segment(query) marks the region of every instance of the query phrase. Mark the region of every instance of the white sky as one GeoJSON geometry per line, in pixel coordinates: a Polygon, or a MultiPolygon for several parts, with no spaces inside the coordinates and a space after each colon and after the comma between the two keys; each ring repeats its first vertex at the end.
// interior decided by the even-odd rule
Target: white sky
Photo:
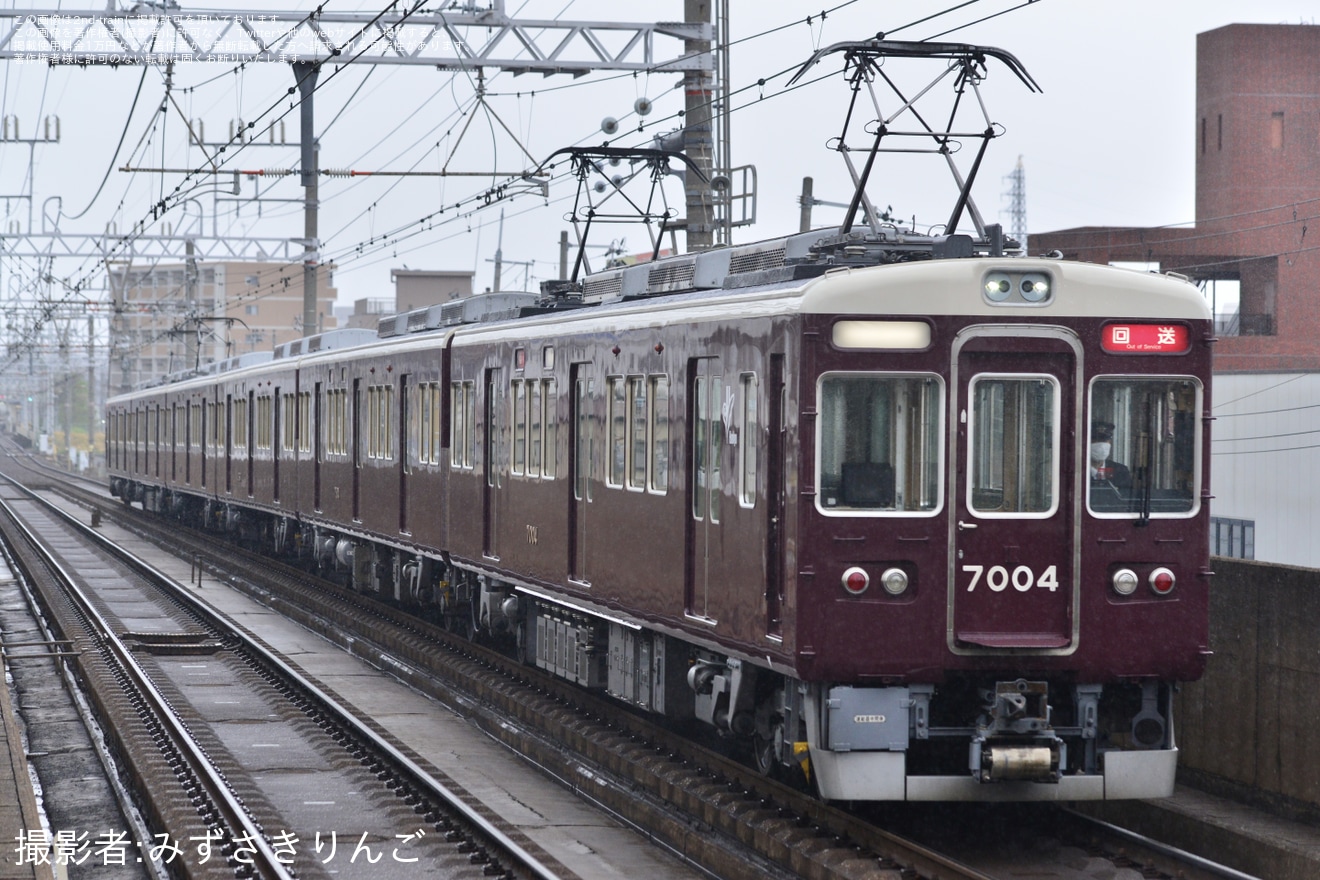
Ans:
{"type": "MultiPolygon", "coordinates": [[[[1021,155],[1026,171],[1030,231],[1094,224],[1161,225],[1193,220],[1195,34],[1236,22],[1312,24],[1315,2],[1198,0],[1079,2],[1075,0],[1036,0],[1030,5],[941,38],[998,47],[1015,54],[1044,90],[1032,95],[1003,65],[992,61],[982,91],[990,117],[1007,132],[990,145],[974,195],[987,220],[1008,223],[1005,179],[1021,155]]],[[[65,213],[58,223],[65,232],[100,233],[112,222],[124,231],[182,178],[112,172],[97,202],[78,220],[104,176],[127,120],[126,140],[115,165],[196,167],[201,157],[188,147],[180,113],[155,114],[165,97],[163,71],[148,69],[136,110],[129,114],[142,69],[54,68],[9,62],[3,72],[1,115],[18,118],[22,137],[31,137],[45,114],[60,116],[62,142],[36,148],[34,215],[65,213]]],[[[341,305],[360,297],[391,297],[390,268],[476,269],[479,290],[490,284],[500,204],[359,257],[355,246],[483,191],[488,179],[379,178],[321,179],[323,252],[337,259],[341,305]]],[[[465,119],[455,109],[474,94],[469,76],[425,69],[359,66],[325,83],[316,96],[322,168],[437,170],[442,167],[465,119]]],[[[786,76],[734,98],[733,164],[755,164],[759,183],[758,224],[735,232],[740,242],[796,231],[801,179],[811,174],[817,198],[844,202],[849,194],[843,162],[824,145],[841,127],[847,92],[841,75],[782,96],[786,76]]],[[[614,115],[635,128],[632,103],[641,94],[655,101],[646,135],[616,136],[615,145],[631,145],[676,126],[668,118],[683,106],[678,76],[517,77],[490,72],[490,105],[538,159],[573,143],[599,144],[601,118],[614,115]]],[[[806,59],[817,46],[869,38],[957,4],[862,0],[825,18],[740,44],[732,55],[732,84],[738,89],[806,59]]],[[[175,69],[174,96],[190,118],[204,120],[208,141],[224,137],[231,118],[252,119],[280,101],[294,79],[287,66],[269,64],[211,81],[228,66],[193,64],[175,69]]],[[[550,202],[530,195],[507,201],[503,251],[507,261],[532,261],[532,283],[558,274],[558,237],[575,188],[565,180],[552,187],[550,202]]],[[[880,164],[873,178],[872,199],[925,227],[947,219],[954,193],[941,164],[934,178],[880,164]]],[[[272,201],[225,207],[215,221],[222,232],[293,238],[302,236],[301,190],[296,177],[262,183],[272,201]]],[[[521,18],[681,20],[681,0],[626,4],[585,0],[508,0],[507,11],[521,18]]],[[[452,171],[520,170],[528,165],[517,144],[481,114],[448,164],[452,171]]],[[[739,38],[818,13],[822,5],[778,0],[732,0],[732,31],[739,38]]],[[[1009,0],[981,0],[951,14],[893,34],[894,39],[923,39],[1017,4],[1009,0]]],[[[0,143],[0,194],[11,196],[28,191],[28,147],[0,143]]],[[[288,149],[248,150],[233,163],[242,169],[296,167],[297,113],[287,121],[288,149]]],[[[0,296],[10,300],[35,263],[0,262],[0,296]]],[[[630,253],[647,249],[642,228],[600,229],[595,243],[626,236],[630,253]]],[[[26,202],[10,198],[4,227],[28,227],[26,202]]],[[[88,270],[79,260],[61,259],[52,267],[56,277],[75,278],[88,270]]],[[[907,84],[932,76],[930,67],[899,67],[886,67],[907,84]]],[[[327,0],[326,11],[377,8],[360,0],[327,0]]],[[[838,221],[841,210],[816,208],[816,226],[838,221]]],[[[523,269],[506,265],[505,288],[520,285],[523,269]]],[[[178,229],[185,221],[176,208],[162,220],[178,229]]],[[[841,68],[837,55],[816,69],[817,74],[841,68]]],[[[977,145],[971,142],[958,159],[965,169],[977,145]]],[[[669,200],[681,209],[681,188],[670,185],[669,200]]],[[[254,9],[260,3],[185,9],[254,9]]],[[[212,224],[210,196],[202,198],[208,232],[212,224]]],[[[657,54],[676,53],[675,43],[664,43],[657,54]]]]}

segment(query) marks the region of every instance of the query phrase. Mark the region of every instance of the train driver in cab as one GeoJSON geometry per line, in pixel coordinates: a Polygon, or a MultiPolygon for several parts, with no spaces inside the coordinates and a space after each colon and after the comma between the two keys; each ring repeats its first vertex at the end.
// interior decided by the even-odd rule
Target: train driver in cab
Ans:
{"type": "Polygon", "coordinates": [[[1101,483],[1122,491],[1130,489],[1132,482],[1129,469],[1112,458],[1114,429],[1113,423],[1105,422],[1096,422],[1092,424],[1089,471],[1093,483],[1101,483]]]}

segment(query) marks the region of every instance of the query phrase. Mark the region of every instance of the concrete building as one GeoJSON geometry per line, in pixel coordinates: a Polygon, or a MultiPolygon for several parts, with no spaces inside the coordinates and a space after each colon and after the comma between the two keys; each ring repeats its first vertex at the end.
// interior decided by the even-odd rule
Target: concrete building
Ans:
{"type": "MultiPolygon", "coordinates": [[[[110,388],[123,391],[174,372],[247,352],[265,350],[303,335],[303,267],[298,263],[208,262],[195,264],[154,265],[148,268],[114,267],[110,274],[112,305],[110,388]]],[[[333,266],[324,266],[318,274],[319,332],[335,328],[333,266]]]]}
{"type": "Polygon", "coordinates": [[[344,326],[376,330],[380,318],[444,303],[473,295],[474,272],[467,271],[392,269],[391,280],[396,286],[393,299],[382,297],[364,298],[355,301],[352,313],[348,316],[344,326]]]}
{"type": "Polygon", "coordinates": [[[1087,227],[1032,234],[1032,252],[1061,251],[1066,258],[1105,263],[1133,263],[1185,274],[1202,287],[1216,312],[1212,488],[1216,553],[1320,568],[1320,394],[1320,26],[1234,24],[1198,35],[1195,124],[1196,222],[1192,228],[1087,227]]]}

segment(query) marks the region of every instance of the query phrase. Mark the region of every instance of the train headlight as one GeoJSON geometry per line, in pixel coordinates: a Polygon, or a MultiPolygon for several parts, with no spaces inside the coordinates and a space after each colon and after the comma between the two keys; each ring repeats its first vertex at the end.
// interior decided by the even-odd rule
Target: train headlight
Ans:
{"type": "Polygon", "coordinates": [[[900,595],[908,589],[909,579],[907,573],[900,568],[894,567],[885,570],[881,577],[882,585],[887,593],[894,596],[900,595]]]}
{"type": "Polygon", "coordinates": [[[870,578],[866,571],[859,567],[851,567],[844,572],[842,578],[842,585],[847,592],[853,595],[860,595],[868,589],[870,582],[870,578]]]}
{"type": "Polygon", "coordinates": [[[1149,576],[1148,580],[1151,590],[1158,595],[1168,595],[1175,587],[1176,579],[1173,573],[1169,568],[1161,567],[1152,571],[1149,576]]]}
{"type": "Polygon", "coordinates": [[[1121,595],[1126,596],[1131,595],[1136,589],[1139,583],[1139,579],[1135,572],[1130,569],[1123,568],[1114,572],[1111,583],[1115,592],[1121,595]]]}
{"type": "Polygon", "coordinates": [[[1050,292],[1050,278],[1042,273],[1029,273],[1022,276],[1020,287],[1023,299],[1031,303],[1037,303],[1046,299],[1050,292]]]}
{"type": "Polygon", "coordinates": [[[1010,277],[1004,272],[993,272],[986,276],[984,289],[986,298],[994,302],[1004,302],[1012,292],[1012,283],[1010,277]]]}

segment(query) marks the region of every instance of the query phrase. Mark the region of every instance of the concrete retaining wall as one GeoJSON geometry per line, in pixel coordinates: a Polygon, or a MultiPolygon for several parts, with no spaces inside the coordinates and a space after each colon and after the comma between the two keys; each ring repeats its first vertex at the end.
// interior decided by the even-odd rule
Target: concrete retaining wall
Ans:
{"type": "Polygon", "coordinates": [[[1210,648],[1214,652],[1203,680],[1183,686],[1175,708],[1176,738],[1181,751],[1180,769],[1196,780],[1208,777],[1264,797],[1320,808],[1320,570],[1216,558],[1211,586],[1210,648]]]}

